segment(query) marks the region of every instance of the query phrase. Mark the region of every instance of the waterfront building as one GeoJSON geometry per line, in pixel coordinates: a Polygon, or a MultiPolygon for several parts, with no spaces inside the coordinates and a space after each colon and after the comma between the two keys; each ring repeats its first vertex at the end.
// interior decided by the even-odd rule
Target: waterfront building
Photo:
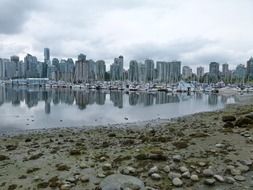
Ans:
{"type": "Polygon", "coordinates": [[[86,55],[82,54],[79,54],[78,59],[75,64],[75,81],[78,82],[84,82],[84,73],[86,61],[86,55]]]}
{"type": "Polygon", "coordinates": [[[168,77],[167,81],[171,83],[174,83],[179,81],[181,77],[181,62],[179,61],[171,61],[173,62],[169,62],[168,65],[168,77]]]}
{"type": "Polygon", "coordinates": [[[37,66],[38,62],[36,57],[31,55],[32,54],[27,54],[25,58],[24,57],[24,61],[25,77],[28,78],[37,78],[39,74],[38,75],[37,66]]]}
{"type": "Polygon", "coordinates": [[[145,81],[148,82],[153,81],[154,77],[154,61],[150,59],[146,59],[145,62],[145,81]]]}
{"type": "Polygon", "coordinates": [[[167,81],[167,77],[168,63],[163,61],[157,61],[156,65],[157,71],[157,80],[160,82],[165,82],[167,81]]]}
{"type": "Polygon", "coordinates": [[[145,67],[146,69],[145,64],[141,63],[138,64],[139,72],[139,81],[144,82],[145,82],[145,67]]]}
{"type": "Polygon", "coordinates": [[[103,60],[100,60],[96,61],[96,70],[95,68],[96,72],[95,72],[96,74],[96,80],[99,81],[104,81],[105,79],[106,68],[105,61],[103,60]]]}
{"type": "Polygon", "coordinates": [[[251,57],[247,62],[247,77],[249,80],[253,80],[253,57],[251,57]]]}
{"type": "Polygon", "coordinates": [[[204,76],[204,67],[199,66],[201,67],[197,67],[197,75],[198,79],[204,76]]]}
{"type": "MultiPolygon", "coordinates": [[[[73,82],[74,78],[74,63],[73,59],[69,58],[66,60],[62,59],[60,62],[59,67],[60,68],[59,71],[59,80],[61,80],[67,82],[73,82]]],[[[56,68],[55,71],[56,79],[57,77],[57,72],[58,74],[57,69],[57,64],[55,60],[55,64],[54,64],[56,68]]]]}
{"type": "Polygon", "coordinates": [[[48,48],[44,48],[44,59],[45,63],[49,64],[50,62],[50,49],[48,48]]]}
{"type": "Polygon", "coordinates": [[[214,83],[214,82],[218,82],[220,73],[219,70],[219,63],[215,62],[211,62],[209,65],[209,82],[214,83]]]}
{"type": "Polygon", "coordinates": [[[182,70],[182,75],[183,79],[188,79],[192,77],[192,69],[188,66],[184,66],[182,70]]]}
{"type": "Polygon", "coordinates": [[[237,80],[242,81],[242,80],[244,81],[246,77],[247,70],[245,66],[246,65],[241,64],[239,65],[238,65],[233,73],[233,77],[235,78],[235,81],[239,81],[237,80]]]}
{"type": "Polygon", "coordinates": [[[218,76],[219,74],[219,63],[215,62],[211,62],[209,66],[209,74],[210,74],[218,76]]]}
{"type": "Polygon", "coordinates": [[[60,68],[60,64],[59,59],[55,58],[53,58],[52,61],[52,65],[54,65],[55,69],[55,77],[56,81],[60,80],[61,75],[60,68]]]}
{"type": "Polygon", "coordinates": [[[11,63],[14,70],[13,73],[14,71],[12,78],[18,78],[22,77],[22,66],[18,56],[13,55],[13,56],[10,57],[11,63]]]}
{"type": "Polygon", "coordinates": [[[124,70],[123,68],[124,60],[123,56],[119,56],[119,58],[115,58],[114,61],[114,63],[110,66],[110,70],[111,80],[115,81],[118,80],[124,80],[123,74],[124,70]]]}
{"type": "Polygon", "coordinates": [[[136,60],[132,60],[131,62],[130,60],[128,75],[128,79],[133,82],[138,82],[139,80],[139,73],[138,62],[136,60]]]}
{"type": "Polygon", "coordinates": [[[222,64],[222,73],[223,75],[227,75],[229,72],[229,66],[226,62],[225,64],[222,64]]]}

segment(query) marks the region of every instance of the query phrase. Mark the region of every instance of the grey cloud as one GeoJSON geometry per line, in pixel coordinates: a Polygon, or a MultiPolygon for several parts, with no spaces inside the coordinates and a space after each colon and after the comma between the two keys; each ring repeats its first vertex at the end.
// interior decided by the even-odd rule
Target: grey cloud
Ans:
{"type": "Polygon", "coordinates": [[[191,40],[180,40],[167,43],[160,44],[154,43],[146,43],[138,44],[134,45],[134,44],[127,48],[126,53],[127,54],[133,55],[133,59],[142,60],[146,58],[158,59],[165,60],[172,60],[181,59],[183,54],[187,52],[193,52],[205,47],[208,45],[212,44],[215,42],[205,39],[195,39],[191,40]]]}
{"type": "Polygon", "coordinates": [[[29,17],[29,13],[37,6],[38,2],[39,1],[33,0],[21,0],[23,1],[17,0],[0,0],[0,34],[13,34],[21,31],[23,25],[29,17]]]}

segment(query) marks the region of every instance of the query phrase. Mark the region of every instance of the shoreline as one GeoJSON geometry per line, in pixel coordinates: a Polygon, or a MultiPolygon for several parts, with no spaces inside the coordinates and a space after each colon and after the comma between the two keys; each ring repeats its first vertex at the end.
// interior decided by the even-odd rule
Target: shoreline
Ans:
{"type": "MultiPolygon", "coordinates": [[[[237,104],[227,105],[224,109],[208,112],[202,112],[176,118],[162,122],[154,123],[150,126],[145,125],[141,126],[137,123],[125,128],[110,126],[90,129],[80,128],[59,128],[31,133],[0,137],[0,189],[59,189],[63,190],[70,189],[78,190],[85,189],[105,189],[103,185],[107,182],[109,176],[113,177],[108,185],[116,185],[113,176],[119,178],[119,173],[123,174],[128,177],[132,176],[135,180],[139,180],[141,184],[138,189],[156,190],[171,189],[178,187],[182,189],[200,190],[221,188],[225,190],[234,189],[253,189],[253,123],[246,126],[237,126],[236,122],[253,112],[253,102],[249,103],[251,98],[245,98],[237,104]],[[225,116],[230,116],[230,121],[223,122],[225,116]]],[[[127,178],[130,183],[135,183],[133,179],[127,178]]]]}

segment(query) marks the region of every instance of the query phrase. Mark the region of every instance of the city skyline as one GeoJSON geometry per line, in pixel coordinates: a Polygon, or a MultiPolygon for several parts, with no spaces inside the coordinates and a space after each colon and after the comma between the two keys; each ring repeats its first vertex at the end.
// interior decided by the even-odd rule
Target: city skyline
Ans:
{"type": "Polygon", "coordinates": [[[210,0],[202,1],[198,0],[180,1],[175,1],[171,0],[165,1],[140,0],[120,1],[110,0],[106,2],[100,0],[90,1],[77,0],[74,4],[70,0],[58,1],[40,0],[36,1],[24,0],[21,5],[17,0],[0,0],[0,23],[1,27],[0,32],[0,53],[1,57],[9,57],[9,55],[17,55],[23,58],[28,52],[42,60],[41,48],[48,47],[53,50],[51,56],[61,58],[74,57],[83,51],[93,59],[97,60],[103,58],[108,66],[113,62],[113,58],[123,54],[128,64],[132,60],[144,60],[147,58],[157,60],[179,60],[186,65],[190,66],[195,70],[196,66],[203,65],[207,70],[209,62],[214,61],[221,63],[229,63],[233,69],[253,55],[251,32],[253,28],[252,20],[253,16],[251,9],[253,2],[249,0],[245,0],[241,3],[235,0],[210,0]]]}
{"type": "Polygon", "coordinates": [[[190,66],[182,66],[182,61],[161,61],[150,59],[145,59],[144,63],[133,60],[130,61],[128,69],[124,69],[124,56],[120,55],[119,57],[114,58],[114,62],[110,66],[110,70],[106,69],[106,65],[105,61],[100,59],[96,61],[87,58],[85,54],[79,54],[75,62],[72,57],[67,59],[50,58],[50,48],[44,48],[44,61],[39,61],[35,55],[28,54],[24,57],[24,61],[20,60],[19,56],[11,55],[10,59],[0,58],[0,79],[3,80],[10,79],[33,78],[47,78],[56,81],[62,81],[74,83],[90,83],[96,81],[121,81],[142,82],[170,82],[174,83],[180,81],[181,79],[189,81],[199,81],[213,83],[220,81],[225,81],[226,83],[235,82],[246,82],[253,79],[253,60],[252,56],[246,63],[246,66],[242,64],[237,65],[235,70],[231,70],[229,64],[226,63],[210,62],[208,71],[206,73],[204,67],[198,66],[194,72],[190,66]]]}

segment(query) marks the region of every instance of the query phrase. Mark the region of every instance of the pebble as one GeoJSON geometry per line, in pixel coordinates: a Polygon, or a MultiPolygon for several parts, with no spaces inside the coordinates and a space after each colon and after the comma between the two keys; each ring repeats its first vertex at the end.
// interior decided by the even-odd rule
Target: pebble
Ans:
{"type": "Polygon", "coordinates": [[[181,187],[183,184],[182,180],[179,178],[177,177],[172,180],[172,184],[177,187],[181,187]]]}
{"type": "Polygon", "coordinates": [[[78,166],[82,169],[85,169],[89,167],[84,163],[82,163],[78,166]]]}
{"type": "Polygon", "coordinates": [[[182,159],[181,155],[174,155],[173,157],[173,161],[180,162],[182,159]]]}
{"type": "Polygon", "coordinates": [[[249,167],[246,165],[241,165],[238,167],[238,171],[239,169],[242,173],[247,172],[249,171],[249,167]]]}
{"type": "Polygon", "coordinates": [[[160,180],[161,178],[161,176],[157,173],[153,173],[151,176],[152,179],[156,180],[160,180]]]}
{"type": "Polygon", "coordinates": [[[168,177],[172,180],[175,178],[181,178],[181,174],[179,173],[174,172],[170,172],[168,175],[168,177]]]}
{"type": "Polygon", "coordinates": [[[85,183],[89,182],[89,177],[87,176],[81,176],[80,179],[81,182],[85,183]]]}
{"type": "Polygon", "coordinates": [[[192,181],[197,182],[195,181],[199,181],[199,179],[198,175],[192,174],[194,175],[190,175],[192,176],[190,177],[192,181]]]}
{"type": "Polygon", "coordinates": [[[237,169],[231,169],[230,171],[233,176],[240,175],[241,175],[241,170],[237,169]]]}
{"type": "Polygon", "coordinates": [[[214,173],[211,169],[207,169],[203,170],[203,175],[206,177],[211,177],[215,174],[214,173]]]}
{"type": "Polygon", "coordinates": [[[246,180],[245,177],[244,177],[240,175],[236,175],[234,178],[235,180],[240,181],[245,181],[246,180]]]}
{"type": "Polygon", "coordinates": [[[159,167],[155,166],[151,168],[150,168],[148,172],[148,175],[152,175],[153,173],[157,173],[158,172],[158,168],[159,167]]]}
{"type": "Polygon", "coordinates": [[[216,144],[215,146],[218,148],[222,148],[226,145],[222,144],[216,144]]]}
{"type": "Polygon", "coordinates": [[[215,179],[209,178],[210,179],[205,179],[204,182],[204,184],[211,186],[215,184],[215,179]]]}
{"type": "Polygon", "coordinates": [[[170,171],[170,165],[169,167],[168,165],[164,167],[163,170],[164,172],[169,173],[170,171]]]}
{"type": "Polygon", "coordinates": [[[189,179],[191,176],[189,171],[187,171],[183,173],[182,176],[184,178],[185,178],[189,179]]]}
{"type": "Polygon", "coordinates": [[[112,165],[110,163],[106,163],[104,164],[103,164],[102,168],[104,171],[109,170],[113,169],[112,168],[112,165]]]}
{"type": "Polygon", "coordinates": [[[242,164],[247,166],[251,166],[253,164],[252,160],[244,160],[240,161],[241,163],[242,164]]]}
{"type": "Polygon", "coordinates": [[[225,180],[226,183],[230,184],[234,184],[235,183],[235,179],[232,177],[226,177],[225,180]]]}
{"type": "Polygon", "coordinates": [[[204,162],[199,162],[198,165],[202,167],[206,166],[206,163],[204,162]]]}
{"type": "Polygon", "coordinates": [[[221,175],[214,175],[214,177],[217,181],[222,182],[226,181],[224,179],[221,175]]]}
{"type": "Polygon", "coordinates": [[[67,184],[63,184],[62,186],[61,184],[60,190],[70,190],[71,189],[71,185],[67,184]]]}
{"type": "Polygon", "coordinates": [[[188,172],[186,171],[190,171],[185,167],[183,166],[178,169],[183,173],[188,172]]]}
{"type": "Polygon", "coordinates": [[[72,177],[71,177],[66,180],[66,181],[71,183],[75,183],[76,181],[76,179],[72,177]]]}
{"type": "Polygon", "coordinates": [[[122,170],[122,174],[127,174],[125,175],[134,174],[136,171],[136,169],[130,166],[128,166],[122,170]]]}

